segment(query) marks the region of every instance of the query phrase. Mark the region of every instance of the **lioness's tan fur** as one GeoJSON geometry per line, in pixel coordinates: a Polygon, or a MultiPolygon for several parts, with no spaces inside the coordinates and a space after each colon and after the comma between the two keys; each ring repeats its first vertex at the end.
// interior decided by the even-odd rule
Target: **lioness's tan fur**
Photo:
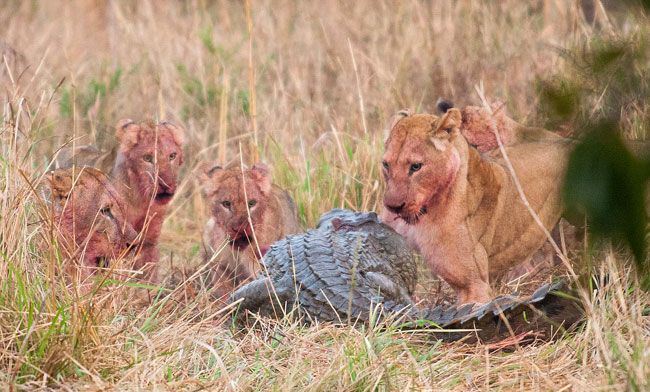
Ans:
{"type": "MultiPolygon", "coordinates": [[[[516,189],[515,184],[501,157],[481,156],[460,133],[461,113],[458,109],[451,109],[440,118],[429,114],[406,116],[395,123],[386,142],[384,155],[386,187],[384,203],[387,208],[382,214],[383,219],[417,246],[434,272],[447,281],[457,292],[459,303],[486,302],[490,297],[490,278],[506,271],[529,258],[544,242],[546,237],[525,206],[516,189]],[[413,164],[422,164],[417,171],[411,170],[413,164]]],[[[523,142],[505,148],[530,204],[548,230],[558,222],[561,213],[560,188],[570,146],[564,139],[523,142]]]]}

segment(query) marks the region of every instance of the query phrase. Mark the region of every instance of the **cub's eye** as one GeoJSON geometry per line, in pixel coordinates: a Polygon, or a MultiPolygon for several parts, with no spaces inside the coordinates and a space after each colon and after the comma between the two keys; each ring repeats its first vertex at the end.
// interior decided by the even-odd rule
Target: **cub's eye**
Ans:
{"type": "Polygon", "coordinates": [[[422,163],[414,163],[410,165],[409,172],[412,173],[413,173],[421,169],[422,165],[422,163]]]}
{"type": "Polygon", "coordinates": [[[169,156],[169,160],[172,161],[176,158],[177,154],[178,153],[173,152],[175,153],[171,153],[169,156]]]}
{"type": "Polygon", "coordinates": [[[142,158],[145,162],[152,163],[154,159],[152,154],[145,154],[142,158]]]}
{"type": "Polygon", "coordinates": [[[231,202],[227,200],[225,200],[221,202],[222,206],[226,208],[230,208],[231,206],[231,202]]]}
{"type": "Polygon", "coordinates": [[[112,219],[113,217],[113,215],[111,211],[111,207],[109,206],[105,206],[100,209],[100,213],[105,216],[112,219]]]}
{"type": "Polygon", "coordinates": [[[257,203],[257,201],[255,200],[249,200],[248,202],[248,206],[251,207],[255,206],[257,203]]]}
{"type": "Polygon", "coordinates": [[[382,161],[382,165],[384,169],[388,170],[389,169],[389,165],[388,162],[384,161],[382,161]]]}

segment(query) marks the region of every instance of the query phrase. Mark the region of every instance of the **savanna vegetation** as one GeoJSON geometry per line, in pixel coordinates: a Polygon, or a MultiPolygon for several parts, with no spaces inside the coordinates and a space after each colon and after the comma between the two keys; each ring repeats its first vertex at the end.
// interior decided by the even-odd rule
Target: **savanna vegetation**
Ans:
{"type": "MultiPolygon", "coordinates": [[[[0,384],[9,389],[116,390],[146,389],[163,390],[650,390],[650,295],[641,289],[648,229],[643,195],[650,164],[628,153],[624,143],[648,139],[649,24],[644,6],[597,1],[320,1],[136,1],[84,0],[39,2],[10,0],[0,3],[2,115],[0,134],[0,384]],[[478,91],[506,102],[509,114],[526,125],[544,126],[584,141],[579,155],[573,158],[566,196],[574,212],[594,223],[583,244],[565,255],[573,267],[556,273],[588,277],[580,280],[587,317],[580,329],[553,341],[522,345],[443,344],[427,339],[426,333],[385,328],[303,326],[293,319],[259,320],[255,328],[240,330],[232,326],[230,312],[219,307],[201,284],[201,231],[208,211],[198,186],[198,167],[204,159],[251,164],[260,159],[272,166],[275,182],[287,188],[297,203],[301,222],[309,228],[322,212],[334,207],[379,211],[383,186],[379,166],[388,119],[400,108],[434,112],[437,98],[447,97],[459,105],[482,104],[478,91]],[[161,276],[177,283],[158,287],[140,283],[125,265],[117,265],[109,278],[100,279],[90,295],[67,286],[41,190],[45,176],[61,147],[91,143],[107,151],[115,147],[114,126],[120,118],[171,120],[185,126],[188,141],[182,181],[161,234],[161,276]]],[[[425,278],[418,297],[434,303],[440,291],[432,290],[425,278]]]]}

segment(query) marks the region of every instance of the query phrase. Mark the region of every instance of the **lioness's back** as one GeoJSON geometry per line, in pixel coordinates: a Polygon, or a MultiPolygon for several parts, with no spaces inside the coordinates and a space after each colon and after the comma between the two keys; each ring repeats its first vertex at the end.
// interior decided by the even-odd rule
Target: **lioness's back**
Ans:
{"type": "MultiPolygon", "coordinates": [[[[521,184],[522,189],[528,202],[546,227],[552,227],[561,215],[560,189],[562,185],[571,144],[567,139],[558,139],[547,143],[547,141],[524,143],[506,147],[506,152],[515,172],[517,181],[521,184]]],[[[503,202],[506,207],[502,213],[509,216],[503,218],[508,222],[509,230],[496,230],[489,254],[491,259],[490,268],[491,272],[500,271],[505,267],[512,265],[513,260],[521,260],[530,256],[530,247],[523,247],[520,243],[536,238],[535,242],[541,246],[546,237],[540,236],[541,229],[535,221],[530,219],[530,212],[524,203],[517,189],[516,185],[504,158],[500,157],[493,161],[503,168],[510,180],[504,185],[511,188],[510,192],[505,192],[506,198],[503,202]]]]}

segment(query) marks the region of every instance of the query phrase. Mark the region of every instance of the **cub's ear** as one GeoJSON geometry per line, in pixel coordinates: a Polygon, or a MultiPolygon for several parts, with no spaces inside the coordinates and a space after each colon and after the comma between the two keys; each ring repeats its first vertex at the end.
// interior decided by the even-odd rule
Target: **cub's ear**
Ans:
{"type": "Polygon", "coordinates": [[[267,194],[271,191],[272,186],[271,171],[269,167],[265,164],[261,163],[256,163],[249,171],[251,177],[258,185],[262,193],[267,194]]]}
{"type": "Polygon", "coordinates": [[[50,196],[53,202],[59,202],[65,200],[70,195],[72,188],[73,181],[72,180],[72,176],[70,170],[64,169],[58,169],[47,173],[46,178],[49,184],[50,190],[50,196]]]}
{"type": "Polygon", "coordinates": [[[116,127],[115,134],[122,147],[128,148],[133,147],[138,144],[140,132],[140,126],[130,119],[122,119],[117,123],[116,127]]]}
{"type": "Polygon", "coordinates": [[[218,182],[217,178],[223,171],[223,167],[215,162],[204,162],[199,165],[199,179],[202,190],[203,195],[207,197],[215,191],[218,186],[218,182]]]}
{"type": "Polygon", "coordinates": [[[183,128],[172,123],[167,121],[162,121],[159,125],[169,130],[171,133],[174,140],[178,146],[183,146],[185,143],[185,132],[183,128]]]}

